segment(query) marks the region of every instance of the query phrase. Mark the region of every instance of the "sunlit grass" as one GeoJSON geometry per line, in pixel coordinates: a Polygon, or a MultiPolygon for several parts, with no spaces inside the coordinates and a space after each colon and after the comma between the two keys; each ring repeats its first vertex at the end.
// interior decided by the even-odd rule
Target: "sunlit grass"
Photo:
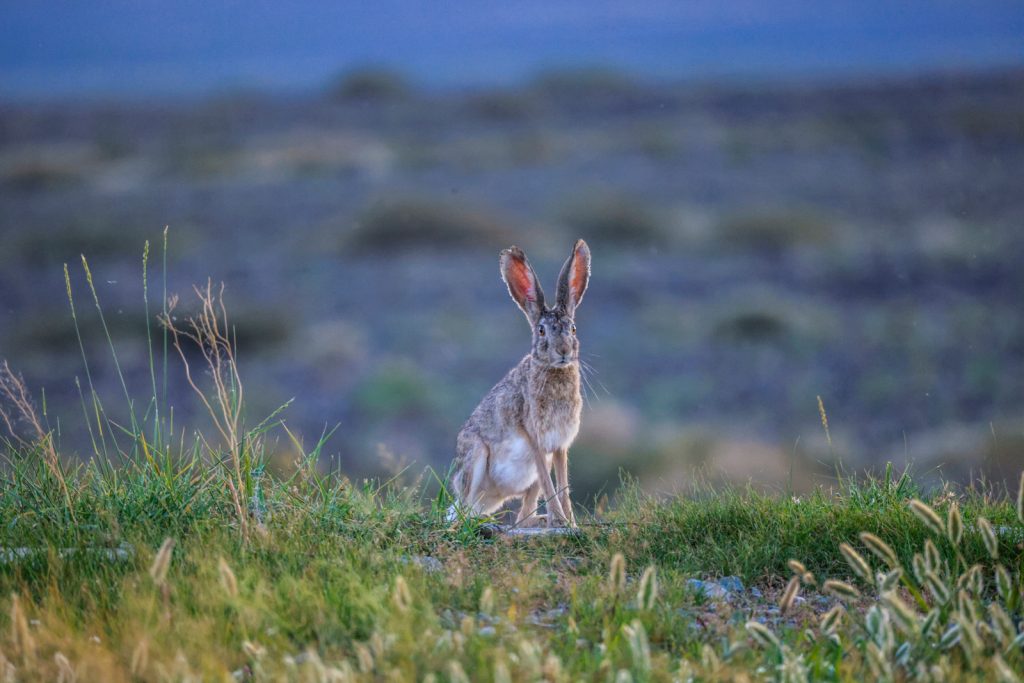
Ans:
{"type": "Polygon", "coordinates": [[[134,403],[124,383],[128,408],[149,406],[126,427],[112,419],[90,384],[83,405],[95,437],[91,460],[69,466],[53,448],[53,432],[36,416],[24,386],[12,371],[4,374],[5,424],[13,434],[0,444],[0,680],[374,680],[612,680],[1016,680],[1024,666],[1021,627],[1024,494],[978,488],[921,493],[909,475],[847,479],[799,498],[747,489],[698,487],[683,496],[651,496],[627,478],[615,494],[611,509],[582,515],[579,534],[535,538],[483,537],[479,519],[446,523],[444,481],[429,475],[416,484],[360,482],[320,469],[327,433],[309,448],[280,421],[280,412],[258,422],[248,419],[222,302],[209,287],[199,292],[205,318],[171,336],[170,345],[199,344],[206,378],[185,366],[196,394],[209,409],[213,428],[175,437],[155,373],[159,354],[152,354],[148,403],[134,403]],[[279,430],[296,450],[295,473],[279,478],[266,471],[266,433],[279,430]],[[736,576],[744,585],[722,602],[697,590],[690,580],[736,576]]]}

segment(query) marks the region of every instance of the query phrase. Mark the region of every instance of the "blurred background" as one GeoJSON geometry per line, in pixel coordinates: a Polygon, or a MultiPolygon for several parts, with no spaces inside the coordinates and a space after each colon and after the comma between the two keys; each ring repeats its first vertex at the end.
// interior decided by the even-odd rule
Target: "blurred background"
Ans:
{"type": "MultiPolygon", "coordinates": [[[[484,393],[529,349],[529,329],[499,281],[497,251],[513,242],[525,248],[549,291],[574,238],[583,236],[592,246],[595,274],[576,321],[590,378],[581,434],[569,460],[579,500],[613,490],[623,469],[653,491],[673,491],[697,479],[799,491],[847,472],[909,463],[923,480],[1015,477],[1024,452],[1024,7],[1019,1],[699,2],[605,0],[436,3],[390,0],[373,3],[96,1],[7,3],[0,7],[0,351],[37,391],[68,455],[90,453],[76,381],[86,382],[62,273],[68,263],[90,372],[111,414],[125,415],[121,388],[78,256],[85,253],[131,393],[146,401],[150,381],[142,287],[142,244],[150,239],[150,323],[163,298],[161,234],[168,225],[167,294],[180,294],[183,315],[194,306],[192,283],[221,280],[236,330],[251,423],[294,397],[283,418],[308,445],[333,427],[325,461],[356,477],[448,467],[457,430],[484,393]],[[819,395],[828,415],[829,439],[820,421],[819,395]]],[[[210,430],[172,355],[167,384],[177,426],[210,430]]],[[[279,434],[272,467],[287,472],[296,450],[279,434]]]]}

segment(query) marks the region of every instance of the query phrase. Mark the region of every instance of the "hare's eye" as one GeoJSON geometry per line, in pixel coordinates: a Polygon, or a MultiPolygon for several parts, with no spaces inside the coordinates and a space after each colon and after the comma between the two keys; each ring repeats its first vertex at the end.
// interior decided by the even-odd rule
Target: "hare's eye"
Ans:
{"type": "Polygon", "coordinates": [[[576,333],[576,326],[573,324],[570,329],[572,334],[575,335],[576,333]]]}
{"type": "Polygon", "coordinates": [[[545,330],[543,326],[538,326],[538,332],[539,336],[545,336],[545,330]]]}

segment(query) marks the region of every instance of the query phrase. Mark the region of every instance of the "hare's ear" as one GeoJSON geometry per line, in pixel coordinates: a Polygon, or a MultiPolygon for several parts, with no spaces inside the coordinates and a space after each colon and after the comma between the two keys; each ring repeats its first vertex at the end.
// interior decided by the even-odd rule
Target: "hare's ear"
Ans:
{"type": "Polygon", "coordinates": [[[571,254],[562,267],[558,280],[557,291],[557,305],[571,315],[580,303],[587,288],[591,269],[591,257],[589,248],[584,240],[578,239],[571,254]]]}
{"type": "Polygon", "coordinates": [[[502,251],[500,257],[500,269],[502,277],[508,288],[510,294],[513,299],[524,312],[531,324],[536,324],[545,306],[543,293],[535,273],[527,260],[524,252],[519,248],[514,246],[502,251]]]}

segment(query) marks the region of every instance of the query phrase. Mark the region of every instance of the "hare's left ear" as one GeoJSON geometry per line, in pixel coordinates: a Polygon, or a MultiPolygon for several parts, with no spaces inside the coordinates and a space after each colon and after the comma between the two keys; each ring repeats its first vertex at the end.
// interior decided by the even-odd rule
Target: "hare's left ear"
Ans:
{"type": "Polygon", "coordinates": [[[558,279],[556,303],[571,316],[580,303],[587,288],[590,276],[591,258],[589,247],[584,240],[580,239],[575,243],[572,253],[563,265],[558,279]]]}

